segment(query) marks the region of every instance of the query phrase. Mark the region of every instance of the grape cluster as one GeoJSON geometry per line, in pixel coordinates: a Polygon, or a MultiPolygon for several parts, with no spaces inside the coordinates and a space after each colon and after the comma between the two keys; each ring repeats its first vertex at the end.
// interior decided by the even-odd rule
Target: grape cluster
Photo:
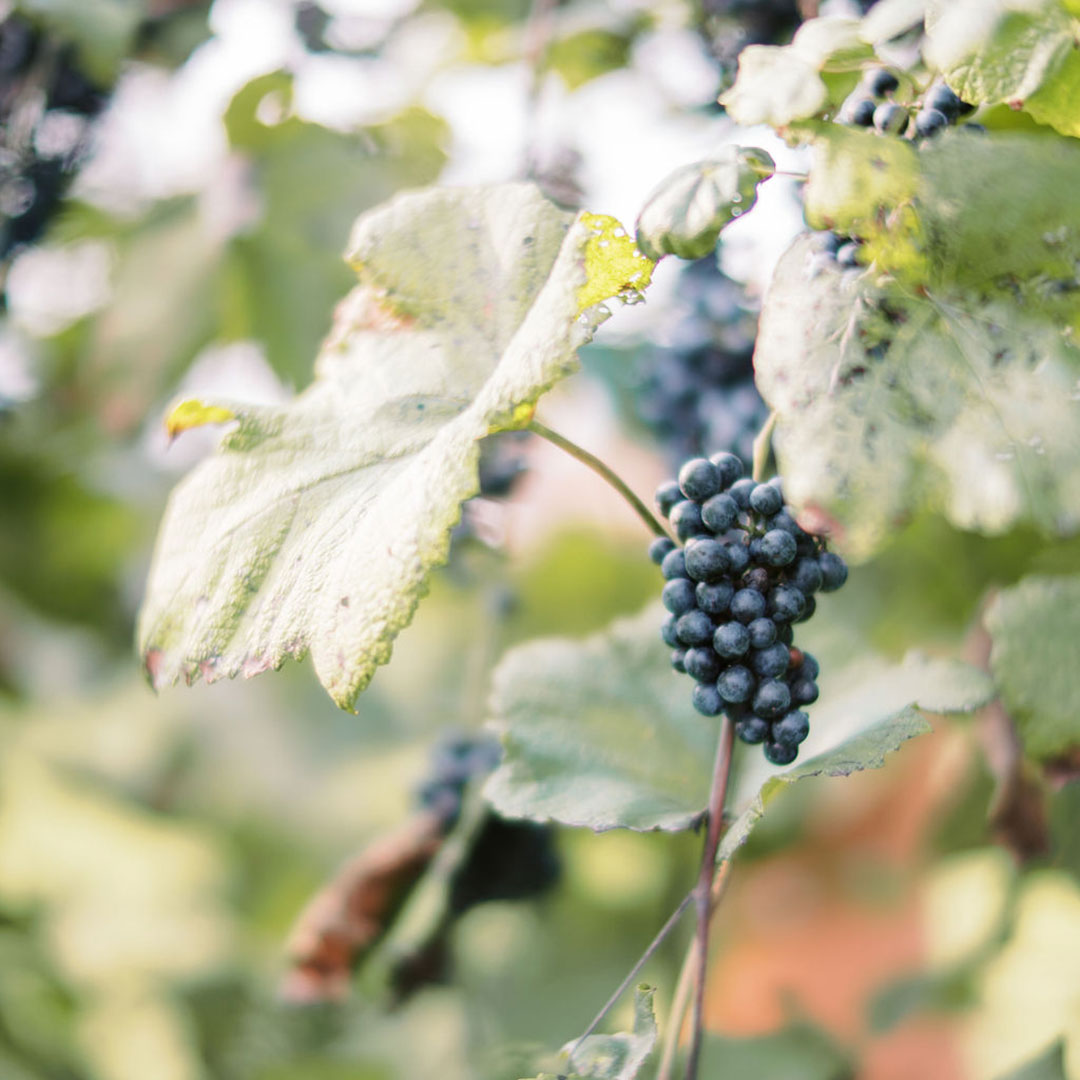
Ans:
{"type": "Polygon", "coordinates": [[[793,762],[810,726],[803,709],[818,698],[818,665],[813,656],[794,647],[793,625],[807,620],[815,611],[815,592],[832,592],[844,584],[848,571],[844,561],[798,525],[784,501],[779,478],[761,484],[743,476],[743,463],[735,455],[720,452],[709,459],[692,458],[679,469],[678,479],[663,483],[656,493],[657,505],[673,527],[681,545],[664,536],[654,541],[649,552],[666,579],[661,598],[669,613],[660,634],[673,651],[672,666],[694,678],[693,703],[698,711],[711,717],[723,711],[734,721],[736,732],[745,743],[764,744],[765,757],[776,766],[793,762]]]}
{"type": "Polygon", "coordinates": [[[767,408],[754,386],[752,361],[757,325],[757,314],[749,307],[743,287],[720,271],[713,256],[689,264],[681,271],[678,316],[665,333],[668,344],[645,359],[634,395],[634,410],[674,463],[695,455],[725,450],[749,457],[755,435],[767,416],[767,408]]]}

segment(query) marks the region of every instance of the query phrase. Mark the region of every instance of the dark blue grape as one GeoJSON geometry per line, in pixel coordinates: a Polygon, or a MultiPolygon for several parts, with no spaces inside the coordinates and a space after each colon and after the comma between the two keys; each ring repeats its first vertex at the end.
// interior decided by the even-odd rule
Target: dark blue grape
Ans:
{"type": "Polygon", "coordinates": [[[662,564],[666,556],[675,549],[675,544],[669,537],[656,537],[649,546],[649,557],[651,561],[658,565],[662,564]]]}
{"type": "Polygon", "coordinates": [[[766,600],[761,593],[753,589],[743,589],[736,591],[730,603],[729,609],[733,617],[743,623],[749,623],[756,619],[763,617],[766,613],[766,600]]]}
{"type": "Polygon", "coordinates": [[[675,505],[670,514],[670,520],[680,540],[685,541],[705,530],[701,515],[701,510],[697,503],[691,500],[683,500],[675,505]]]}
{"type": "Polygon", "coordinates": [[[757,715],[771,719],[782,715],[787,712],[791,705],[790,691],[785,683],[776,679],[768,679],[761,682],[753,699],[753,710],[757,715]]]}
{"type": "Polygon", "coordinates": [[[724,667],[713,648],[703,647],[697,647],[687,650],[684,661],[686,672],[697,681],[714,683],[724,667]]]}
{"type": "Polygon", "coordinates": [[[819,674],[819,665],[815,657],[811,654],[807,652],[803,652],[803,659],[798,671],[799,676],[811,679],[816,680],[819,674]]]}
{"type": "Polygon", "coordinates": [[[823,552],[818,558],[823,577],[822,592],[831,592],[840,588],[847,581],[848,571],[846,563],[840,556],[830,552],[823,552]]]}
{"type": "Polygon", "coordinates": [[[741,622],[729,622],[717,627],[713,637],[713,646],[716,652],[721,656],[728,659],[733,659],[746,654],[750,647],[750,636],[748,630],[741,622]]]}
{"type": "Polygon", "coordinates": [[[692,700],[694,708],[700,713],[707,716],[716,716],[723,707],[723,701],[715,685],[704,683],[698,683],[693,687],[692,700]]]}
{"type": "Polygon", "coordinates": [[[788,581],[802,592],[807,597],[820,589],[823,583],[823,574],[819,562],[813,558],[800,558],[788,573],[788,581]]]}
{"type": "Polygon", "coordinates": [[[790,747],[771,741],[765,743],[763,749],[764,755],[769,762],[778,766],[787,765],[794,761],[798,753],[797,747],[790,747]]]}
{"type": "Polygon", "coordinates": [[[736,575],[741,573],[749,565],[750,557],[747,545],[738,540],[734,540],[727,543],[727,550],[730,572],[736,575]]]}
{"type": "Polygon", "coordinates": [[[915,130],[920,137],[930,137],[945,129],[949,123],[948,118],[941,112],[934,108],[924,108],[915,115],[915,130]]]}
{"type": "Polygon", "coordinates": [[[686,497],[700,503],[719,492],[722,487],[722,478],[715,465],[705,458],[695,458],[688,461],[680,468],[678,478],[679,486],[686,497]]]}
{"type": "Polygon", "coordinates": [[[756,683],[754,677],[747,667],[740,665],[735,665],[728,669],[719,676],[716,686],[720,696],[724,701],[733,704],[738,704],[748,701],[753,694],[756,683]]]}
{"type": "Polygon", "coordinates": [[[903,106],[891,102],[879,105],[875,110],[873,121],[875,129],[882,134],[891,134],[902,135],[909,122],[909,114],[903,106]]]}
{"type": "Polygon", "coordinates": [[[838,251],[836,255],[836,260],[839,265],[846,268],[853,268],[860,265],[860,245],[856,242],[851,242],[842,246],[838,251]]]}
{"type": "Polygon", "coordinates": [[[744,469],[743,463],[738,456],[729,452],[722,452],[711,456],[710,460],[716,467],[721,478],[723,490],[727,488],[742,476],[744,469]]]}
{"type": "Polygon", "coordinates": [[[770,733],[770,725],[768,721],[752,714],[740,720],[735,725],[735,731],[738,737],[744,742],[752,745],[763,743],[770,733]]]}
{"type": "Polygon", "coordinates": [[[682,644],[689,646],[705,645],[711,641],[715,629],[710,617],[700,610],[695,609],[680,615],[676,623],[676,633],[679,640],[682,644]]]}
{"type": "Polygon", "coordinates": [[[694,583],[684,578],[679,578],[666,582],[661,595],[662,602],[666,609],[676,616],[680,616],[696,608],[696,599],[694,583]]]}
{"type": "Polygon", "coordinates": [[[956,120],[960,115],[963,104],[960,98],[944,83],[940,83],[931,88],[924,100],[924,109],[936,110],[942,114],[951,122],[956,120]]]}
{"type": "Polygon", "coordinates": [[[752,647],[756,649],[763,649],[777,642],[777,627],[771,618],[763,617],[754,620],[748,624],[748,629],[752,647]]]}
{"type": "Polygon", "coordinates": [[[848,113],[849,122],[855,126],[868,127],[873,124],[873,117],[876,106],[875,101],[871,98],[861,98],[850,106],[848,113]]]}
{"type": "Polygon", "coordinates": [[[761,549],[762,557],[768,566],[779,567],[786,566],[795,561],[797,553],[796,539],[788,532],[778,529],[770,529],[761,539],[761,549]]]}
{"type": "Polygon", "coordinates": [[[805,607],[806,601],[801,591],[791,585],[779,585],[770,593],[769,602],[770,613],[776,622],[791,622],[798,618],[802,613],[805,607]]]}
{"type": "Polygon", "coordinates": [[[671,648],[678,648],[680,644],[675,628],[676,616],[670,613],[665,619],[661,625],[661,636],[663,641],[671,648]]]}
{"type": "Polygon", "coordinates": [[[752,537],[747,545],[747,549],[751,562],[758,563],[762,562],[761,537],[752,537]]]}
{"type": "Polygon", "coordinates": [[[749,493],[749,503],[751,508],[760,515],[767,518],[779,513],[783,506],[783,497],[781,491],[770,484],[759,484],[749,493]]]}
{"type": "Polygon", "coordinates": [[[734,587],[728,582],[722,581],[715,583],[700,582],[696,588],[696,597],[698,607],[710,615],[717,616],[726,613],[734,593],[734,587]]]}
{"type": "Polygon", "coordinates": [[[712,539],[699,539],[688,544],[685,550],[685,565],[687,574],[697,582],[715,582],[723,578],[729,567],[727,553],[724,545],[712,539]]]}
{"type": "Polygon", "coordinates": [[[750,506],[749,498],[751,493],[758,485],[752,478],[743,478],[732,484],[728,492],[740,510],[748,510],[750,506]]]}
{"type": "Polygon", "coordinates": [[[671,655],[671,665],[674,670],[680,673],[686,673],[685,658],[687,650],[676,648],[671,655]]]}
{"type": "Polygon", "coordinates": [[[884,68],[878,68],[868,74],[866,81],[867,88],[874,97],[881,98],[899,88],[899,79],[894,73],[884,68]]]}
{"type": "Polygon", "coordinates": [[[790,623],[778,624],[777,631],[778,640],[784,644],[790,646],[793,640],[793,631],[790,623]]]}
{"type": "Polygon", "coordinates": [[[816,600],[814,596],[804,596],[804,604],[802,612],[793,622],[800,623],[807,621],[812,617],[816,610],[816,600]]]}
{"type": "Polygon", "coordinates": [[[816,701],[819,695],[817,684],[811,678],[801,677],[794,680],[790,685],[792,702],[797,705],[809,705],[816,701]]]}
{"type": "Polygon", "coordinates": [[[683,548],[675,548],[665,556],[661,564],[661,570],[665,579],[670,580],[688,577],[685,566],[685,554],[683,548]]]}
{"type": "Polygon", "coordinates": [[[774,723],[772,727],[772,738],[774,742],[784,746],[796,747],[805,740],[809,732],[809,720],[805,712],[795,710],[788,713],[780,720],[774,723]]]}
{"type": "Polygon", "coordinates": [[[676,480],[667,480],[656,489],[655,500],[662,514],[667,518],[675,505],[685,498],[676,480]]]}
{"type": "Polygon", "coordinates": [[[783,644],[779,642],[756,651],[751,658],[751,666],[756,674],[763,677],[777,677],[781,675],[787,670],[789,663],[789,648],[783,644]]]}
{"type": "Polygon", "coordinates": [[[720,493],[707,500],[703,505],[701,510],[704,523],[715,533],[723,533],[734,525],[738,514],[738,507],[734,500],[727,493],[720,493]]]}
{"type": "Polygon", "coordinates": [[[763,593],[767,592],[771,584],[768,571],[762,567],[756,566],[747,571],[743,576],[741,580],[742,587],[750,588],[763,593]]]}
{"type": "Polygon", "coordinates": [[[788,507],[784,507],[781,511],[770,520],[770,528],[775,529],[780,529],[791,534],[797,540],[805,534],[792,515],[788,507]]]}

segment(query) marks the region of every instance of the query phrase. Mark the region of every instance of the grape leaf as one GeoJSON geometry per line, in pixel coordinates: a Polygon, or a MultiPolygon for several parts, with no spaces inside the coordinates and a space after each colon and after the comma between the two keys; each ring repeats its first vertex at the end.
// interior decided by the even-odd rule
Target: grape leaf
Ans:
{"type": "Polygon", "coordinates": [[[1005,102],[1029,112],[1033,118],[1067,135],[1080,135],[1080,114],[1075,107],[1080,86],[1080,56],[1076,51],[1080,22],[1061,0],[1033,0],[1020,6],[1008,0],[931,0],[927,9],[928,61],[944,73],[947,83],[965,100],[976,104],[1005,102]]]}
{"type": "Polygon", "coordinates": [[[1013,719],[1028,754],[1039,759],[1059,756],[1080,746],[1080,717],[1075,706],[1080,699],[1080,668],[1076,665],[1077,643],[1080,638],[1080,575],[1064,576],[1030,576],[998,594],[986,614],[986,625],[993,639],[991,666],[1000,687],[1003,701],[1013,719]]]}
{"type": "Polygon", "coordinates": [[[916,510],[936,509],[961,528],[997,535],[1024,521],[1051,535],[1067,535],[1080,528],[1080,355],[1050,301],[1028,291],[1015,298],[1004,291],[985,297],[957,290],[914,294],[894,283],[876,284],[872,273],[843,272],[834,262],[815,265],[811,238],[799,237],[778,264],[762,315],[755,357],[758,387],[777,414],[774,442],[791,502],[830,521],[834,534],[854,557],[870,555],[916,510]]]}
{"type": "Polygon", "coordinates": [[[608,313],[596,301],[618,295],[637,297],[652,264],[617,242],[626,236],[611,219],[578,219],[554,207],[530,184],[489,188],[431,189],[407,193],[357,219],[349,254],[362,283],[340,304],[312,385],[283,409],[209,403],[231,409],[237,419],[215,455],[202,463],[174,490],[162,524],[140,620],[139,646],[154,686],[265,671],[310,650],[318,676],[338,705],[349,709],[416,610],[430,568],[444,561],[461,503],[477,491],[477,441],[492,430],[521,424],[542,391],[577,368],[576,351],[608,313]],[[598,297],[590,287],[597,275],[613,282],[598,297]]]}
{"type": "Polygon", "coordinates": [[[653,1005],[655,988],[643,983],[638,985],[635,992],[633,1031],[606,1035],[591,1035],[569,1043],[561,1050],[558,1076],[548,1073],[541,1073],[535,1080],[634,1080],[654,1048],[658,1034],[653,1005]]]}
{"type": "MultiPolygon", "coordinates": [[[[554,639],[528,643],[509,652],[496,670],[492,698],[493,726],[501,733],[505,755],[483,792],[501,815],[603,830],[610,828],[678,830],[694,824],[706,805],[718,723],[700,716],[690,705],[690,680],[674,673],[657,631],[664,611],[652,606],[633,619],[616,621],[607,631],[581,641],[554,639]]],[[[811,735],[791,778],[820,774],[839,775],[881,765],[885,754],[928,727],[913,707],[915,699],[934,711],[966,711],[983,704],[992,693],[988,677],[964,664],[914,659],[897,666],[874,660],[850,661],[845,667],[826,666],[821,676],[822,702],[811,709],[811,735]]],[[[787,773],[776,774],[755,749],[744,763],[741,782],[729,805],[744,813],[736,848],[761,816],[765,800],[790,777],[787,773]]]]}
{"type": "Polygon", "coordinates": [[[702,258],[713,252],[722,229],[733,220],[749,211],[757,203],[757,186],[775,172],[774,160],[764,150],[726,146],[710,159],[681,167],[665,178],[649,197],[638,219],[636,233],[638,248],[650,258],[657,259],[669,253],[684,259],[702,258]]]}
{"type": "Polygon", "coordinates": [[[723,836],[717,858],[730,858],[746,840],[772,800],[789,784],[814,776],[845,776],[857,771],[882,767],[886,756],[910,739],[931,729],[919,710],[935,713],[967,713],[987,703],[995,694],[990,678],[981,671],[961,662],[926,658],[912,652],[900,665],[890,665],[875,659],[856,661],[834,673],[827,665],[821,675],[822,698],[810,710],[811,732],[800,750],[800,761],[779,772],[756,755],[740,774],[732,804],[739,814],[723,836]]]}

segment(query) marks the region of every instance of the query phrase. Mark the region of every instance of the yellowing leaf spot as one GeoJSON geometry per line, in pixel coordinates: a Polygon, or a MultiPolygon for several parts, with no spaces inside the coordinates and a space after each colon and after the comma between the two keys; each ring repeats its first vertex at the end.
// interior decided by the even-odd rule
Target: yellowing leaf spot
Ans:
{"type": "Polygon", "coordinates": [[[178,404],[170,411],[165,420],[166,431],[171,439],[186,430],[212,423],[222,423],[236,419],[236,414],[226,407],[206,404],[197,400],[189,399],[178,404]]]}
{"type": "Polygon", "coordinates": [[[585,248],[586,281],[579,289],[577,295],[579,310],[583,310],[616,296],[627,302],[636,302],[650,282],[654,263],[639,251],[632,238],[616,219],[607,215],[583,213],[580,220],[591,233],[585,248]]]}

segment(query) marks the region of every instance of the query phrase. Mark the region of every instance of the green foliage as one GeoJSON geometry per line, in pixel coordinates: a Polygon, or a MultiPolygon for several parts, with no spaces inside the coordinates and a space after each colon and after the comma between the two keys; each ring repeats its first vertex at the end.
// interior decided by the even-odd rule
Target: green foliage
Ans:
{"type": "Polygon", "coordinates": [[[1037,1059],[1001,1077],[1000,1080],[1066,1080],[1064,1053],[1064,1046],[1063,1042],[1058,1042],[1037,1059]]]}
{"type": "Polygon", "coordinates": [[[357,221],[348,255],[362,282],[338,309],[334,330],[321,356],[318,381],[285,409],[236,407],[237,428],[225,437],[220,452],[193,471],[175,491],[164,520],[141,618],[140,646],[154,684],[262,672],[310,649],[320,679],[340,706],[350,709],[416,608],[430,569],[444,561],[462,502],[477,492],[477,440],[494,430],[517,425],[541,393],[577,366],[575,352],[607,314],[597,303],[626,287],[622,274],[596,298],[589,270],[607,272],[610,261],[590,247],[597,229],[555,208],[527,185],[488,189],[430,190],[402,196],[357,221]]]}
{"type": "Polygon", "coordinates": [[[1064,577],[1032,576],[999,593],[987,612],[986,624],[994,642],[990,661],[1005,705],[1014,721],[1028,755],[1038,760],[1062,755],[1080,743],[1080,719],[1074,706],[1080,698],[1080,674],[1076,662],[1076,643],[1080,635],[1080,575],[1064,577]]]}
{"type": "Polygon", "coordinates": [[[71,40],[77,45],[81,63],[94,81],[107,85],[115,79],[121,62],[134,45],[139,24],[146,17],[149,5],[147,0],[16,0],[15,8],[38,20],[62,40],[71,40]]]}
{"type": "Polygon", "coordinates": [[[575,90],[592,79],[624,67],[628,63],[633,35],[602,27],[591,27],[558,39],[550,44],[544,57],[544,66],[557,72],[570,90],[575,90]]]}
{"type": "Polygon", "coordinates": [[[927,6],[928,57],[944,73],[948,82],[964,100],[979,104],[1005,102],[1016,108],[1024,108],[1037,122],[1049,124],[1065,135],[1080,136],[1080,117],[1075,106],[1080,85],[1080,58],[1076,53],[1076,39],[1080,24],[1077,11],[1065,0],[1039,0],[1021,5],[999,0],[930,0],[927,6]]]}
{"type": "Polygon", "coordinates": [[[683,259],[702,259],[714,250],[721,230],[729,223],[750,210],[756,202],[758,184],[774,175],[775,165],[770,155],[759,149],[727,146],[708,160],[681,167],[664,180],[649,197],[637,221],[636,236],[638,247],[648,258],[657,259],[669,253],[683,259]]]}
{"type": "Polygon", "coordinates": [[[1026,305],[1001,293],[989,298],[958,291],[911,293],[868,272],[851,278],[832,266],[810,274],[811,240],[802,237],[788,250],[777,269],[762,316],[755,359],[759,388],[777,414],[775,442],[788,496],[797,505],[825,512],[842,547],[861,558],[879,548],[894,530],[921,509],[933,506],[957,527],[997,535],[1020,523],[1032,523],[1049,535],[1069,534],[1080,527],[1080,430],[1075,423],[1073,393],[1080,371],[1080,356],[1072,342],[1035,302],[1026,305]]]}
{"type": "Polygon", "coordinates": [[[702,1075],[722,1077],[781,1077],[785,1080],[850,1080],[856,1075],[854,1066],[848,1055],[823,1032],[807,1024],[797,1024],[776,1033],[752,1038],[729,1038],[712,1035],[704,1041],[702,1056],[702,1075]]]}

